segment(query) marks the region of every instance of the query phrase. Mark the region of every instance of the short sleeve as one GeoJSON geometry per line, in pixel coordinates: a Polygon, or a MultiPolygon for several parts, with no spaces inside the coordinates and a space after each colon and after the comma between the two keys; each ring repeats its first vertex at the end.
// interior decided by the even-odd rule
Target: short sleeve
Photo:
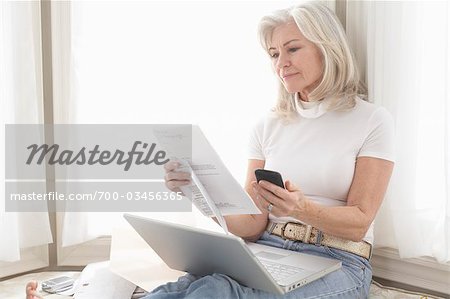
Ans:
{"type": "Polygon", "coordinates": [[[253,128],[251,131],[249,140],[248,149],[248,159],[265,160],[265,157],[263,149],[263,139],[264,121],[260,120],[253,128]]]}
{"type": "Polygon", "coordinates": [[[372,115],[369,119],[365,139],[357,157],[367,156],[365,157],[373,157],[395,162],[395,139],[394,122],[390,113],[384,107],[379,107],[372,115]]]}

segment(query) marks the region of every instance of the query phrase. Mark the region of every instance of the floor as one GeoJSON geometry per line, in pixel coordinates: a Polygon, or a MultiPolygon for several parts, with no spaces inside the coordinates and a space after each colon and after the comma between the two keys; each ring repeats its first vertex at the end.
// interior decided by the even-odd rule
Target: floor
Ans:
{"type": "MultiPolygon", "coordinates": [[[[25,299],[25,286],[27,282],[33,279],[39,282],[49,279],[64,275],[70,277],[77,278],[80,272],[43,272],[39,273],[36,273],[20,276],[6,281],[0,282],[0,298],[17,299],[25,299]]],[[[420,299],[442,299],[438,297],[428,296],[426,294],[412,293],[403,290],[387,288],[375,282],[371,285],[370,298],[373,299],[382,299],[386,298],[405,299],[415,298],[420,299]]],[[[46,299],[54,299],[71,298],[73,297],[50,294],[42,292],[42,297],[46,299]]]]}
{"type": "MultiPolygon", "coordinates": [[[[49,279],[61,276],[67,276],[71,277],[75,279],[79,276],[80,272],[41,272],[39,273],[35,273],[23,275],[15,278],[0,282],[0,298],[16,299],[25,299],[25,289],[26,285],[29,281],[34,280],[38,281],[38,283],[49,279]]],[[[64,296],[51,294],[41,291],[42,297],[48,299],[52,299],[73,298],[70,296],[64,296]]],[[[40,289],[40,286],[37,288],[40,289]]]]}

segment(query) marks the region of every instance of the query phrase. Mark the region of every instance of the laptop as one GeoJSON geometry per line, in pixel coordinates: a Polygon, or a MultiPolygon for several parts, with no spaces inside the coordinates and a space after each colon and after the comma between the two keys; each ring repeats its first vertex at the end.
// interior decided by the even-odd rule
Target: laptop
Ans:
{"type": "Polygon", "coordinates": [[[241,284],[253,288],[277,294],[284,294],[322,277],[331,272],[340,268],[342,263],[338,260],[326,258],[244,241],[242,238],[232,235],[227,235],[196,228],[161,221],[124,213],[124,217],[138,233],[152,248],[170,268],[202,276],[217,273],[226,274],[241,284]]]}

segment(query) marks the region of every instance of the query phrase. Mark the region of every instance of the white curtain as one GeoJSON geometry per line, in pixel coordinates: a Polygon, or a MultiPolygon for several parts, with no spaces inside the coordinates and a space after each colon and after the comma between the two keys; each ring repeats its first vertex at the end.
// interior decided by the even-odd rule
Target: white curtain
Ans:
{"type": "MultiPolygon", "coordinates": [[[[262,16],[276,9],[298,4],[298,1],[272,2],[194,2],[151,1],[147,2],[72,2],[70,7],[71,51],[69,64],[76,70],[71,80],[72,99],[70,108],[73,123],[190,123],[199,124],[225,163],[238,181],[244,183],[247,161],[246,146],[251,126],[270,109],[276,100],[277,82],[272,73],[269,60],[257,41],[257,25],[262,16]]],[[[111,221],[103,221],[103,230],[97,224],[102,222],[101,215],[66,213],[63,238],[65,245],[78,243],[101,234],[110,234],[111,221]],[[73,233],[74,226],[78,230],[73,233]]],[[[196,223],[201,219],[198,215],[172,214],[172,218],[185,219],[191,216],[196,223]]],[[[55,105],[68,106],[63,98],[55,105]]],[[[329,2],[330,7],[334,7],[334,2],[329,2]]],[[[159,214],[162,218],[168,215],[159,214]]]]}
{"type": "MultiPolygon", "coordinates": [[[[276,82],[272,75],[268,59],[260,48],[256,33],[259,17],[281,5],[272,3],[259,5],[241,3],[149,1],[145,2],[72,2],[70,8],[70,28],[71,42],[69,61],[66,65],[71,65],[74,72],[70,82],[72,102],[68,103],[63,97],[55,104],[62,108],[58,111],[72,111],[60,122],[87,123],[143,123],[196,123],[200,125],[239,181],[243,183],[245,174],[247,137],[252,124],[269,109],[275,98],[276,82]]],[[[105,213],[65,213],[63,233],[63,245],[73,245],[100,235],[110,234],[114,217],[105,213]]],[[[197,214],[158,213],[151,216],[166,219],[196,221],[201,219],[197,214]]]]}
{"type": "Polygon", "coordinates": [[[39,2],[19,2],[1,1],[0,6],[1,25],[0,36],[0,65],[1,119],[0,138],[2,145],[0,149],[0,165],[2,182],[0,186],[0,261],[11,262],[20,260],[20,249],[52,243],[52,239],[49,222],[48,213],[38,212],[4,212],[5,192],[5,159],[5,132],[5,124],[23,123],[30,124],[43,123],[42,102],[42,90],[40,20],[40,13],[39,2]]]}
{"type": "Polygon", "coordinates": [[[446,1],[360,2],[350,1],[348,5],[347,26],[350,41],[355,47],[359,61],[365,69],[370,97],[375,103],[385,106],[393,114],[396,124],[397,158],[394,172],[385,201],[376,220],[375,233],[376,246],[397,248],[402,258],[430,256],[443,263],[450,261],[450,175],[450,154],[449,131],[450,127],[449,82],[450,59],[449,5],[446,1]]]}

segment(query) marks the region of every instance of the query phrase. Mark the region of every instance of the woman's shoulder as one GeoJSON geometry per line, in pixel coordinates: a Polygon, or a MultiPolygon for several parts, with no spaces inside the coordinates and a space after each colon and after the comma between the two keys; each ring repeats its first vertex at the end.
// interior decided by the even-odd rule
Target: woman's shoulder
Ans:
{"type": "Polygon", "coordinates": [[[392,117],[390,113],[386,108],[382,106],[362,99],[358,97],[357,99],[356,97],[356,103],[353,112],[360,117],[364,118],[368,120],[369,120],[375,117],[378,118],[392,118],[392,117]]]}
{"type": "Polygon", "coordinates": [[[279,116],[275,111],[271,110],[265,113],[257,118],[253,126],[253,130],[258,132],[261,133],[266,132],[266,133],[273,130],[278,127],[283,125],[284,123],[282,117],[279,116]]]}
{"type": "Polygon", "coordinates": [[[281,121],[281,117],[274,111],[272,110],[270,110],[258,117],[255,123],[258,127],[259,126],[276,123],[281,121]]]}

